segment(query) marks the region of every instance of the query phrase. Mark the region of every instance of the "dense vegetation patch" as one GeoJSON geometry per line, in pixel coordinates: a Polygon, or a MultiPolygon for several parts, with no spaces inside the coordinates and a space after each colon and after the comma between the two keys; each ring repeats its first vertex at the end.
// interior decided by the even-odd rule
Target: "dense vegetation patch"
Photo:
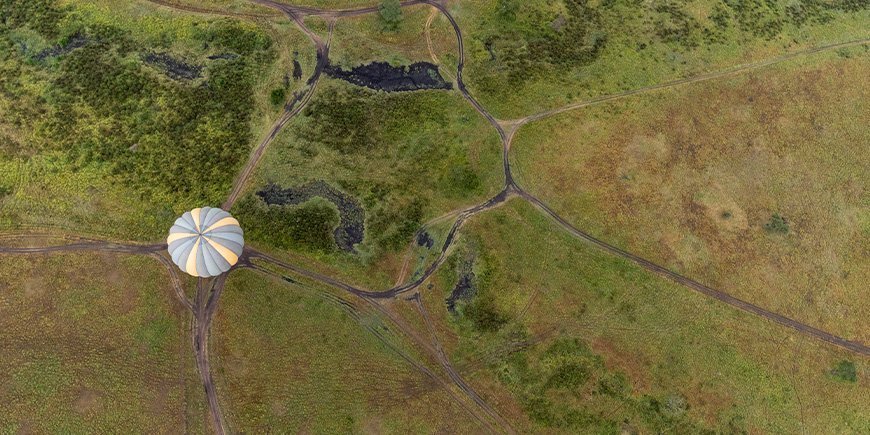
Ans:
{"type": "Polygon", "coordinates": [[[322,198],[333,204],[338,210],[340,221],[333,234],[336,246],[346,252],[355,253],[355,245],[361,243],[364,237],[364,225],[365,213],[358,202],[352,197],[321,180],[300,186],[283,189],[274,184],[268,185],[256,193],[268,206],[291,206],[303,204],[314,198],[322,198]]]}
{"type": "Polygon", "coordinates": [[[857,375],[856,366],[854,362],[847,360],[841,360],[833,368],[830,373],[834,378],[841,381],[853,383],[857,382],[857,375]]]}
{"type": "Polygon", "coordinates": [[[325,200],[317,199],[295,206],[266,205],[259,197],[245,196],[233,209],[233,214],[244,226],[247,240],[268,243],[277,248],[319,252],[328,252],[337,249],[332,234],[339,222],[339,215],[335,208],[325,200]]]}
{"type": "Polygon", "coordinates": [[[616,433],[620,431],[632,433],[639,431],[643,433],[706,433],[705,429],[685,416],[689,406],[684,395],[674,393],[661,397],[633,394],[631,385],[623,373],[607,369],[602,358],[579,338],[563,337],[555,340],[545,349],[519,352],[493,367],[500,380],[516,394],[532,421],[541,428],[557,429],[578,433],[616,433]]]}
{"type": "Polygon", "coordinates": [[[192,24],[192,41],[175,41],[169,36],[164,37],[162,47],[144,47],[125,28],[92,23],[69,7],[60,7],[52,0],[39,0],[30,2],[3,1],[0,5],[0,67],[3,73],[0,89],[4,98],[11,101],[7,122],[33,130],[37,143],[29,145],[43,151],[62,151],[66,157],[65,163],[74,170],[93,165],[107,168],[121,182],[133,188],[146,198],[158,196],[172,201],[219,202],[248,153],[251,114],[254,108],[253,89],[257,68],[272,59],[271,42],[264,34],[228,20],[216,20],[205,25],[192,24]],[[203,48],[202,59],[194,61],[166,51],[177,42],[198,44],[203,48]],[[55,50],[58,55],[39,60],[36,46],[67,47],[71,38],[79,42],[71,50],[55,50]],[[204,56],[211,52],[237,54],[209,60],[204,56]],[[40,36],[30,36],[27,44],[18,40],[33,30],[40,36]]]}
{"type": "Polygon", "coordinates": [[[763,227],[768,233],[777,234],[787,234],[789,231],[789,225],[786,219],[778,213],[774,213],[771,217],[769,221],[765,223],[763,227]]]}
{"type": "MultiPolygon", "coordinates": [[[[734,44],[787,38],[792,39],[803,31],[804,26],[829,22],[838,14],[865,11],[870,3],[865,0],[717,0],[702,5],[672,0],[659,0],[644,2],[633,0],[607,0],[596,2],[585,0],[558,0],[533,2],[518,0],[492,0],[478,18],[471,36],[487,51],[488,58],[471,59],[475,74],[468,77],[481,92],[508,99],[517,87],[539,80],[553,80],[581,92],[577,85],[594,86],[598,80],[586,79],[576,80],[574,75],[584,67],[600,61],[622,66],[623,58],[640,59],[649,51],[648,63],[686,63],[686,53],[703,48],[708,52],[734,44]]],[[[643,68],[643,63],[631,66],[643,68]]]]}
{"type": "Polygon", "coordinates": [[[499,0],[496,13],[488,22],[486,27],[477,37],[482,40],[496,62],[506,71],[506,75],[512,84],[519,84],[542,67],[553,67],[562,68],[585,64],[594,60],[606,42],[606,33],[602,32],[600,15],[597,9],[590,6],[587,0],[565,0],[564,10],[554,10],[543,5],[517,0],[499,0]]]}
{"type": "Polygon", "coordinates": [[[479,194],[484,184],[469,159],[468,135],[464,133],[474,119],[466,116],[452,105],[458,100],[446,92],[429,90],[407,93],[391,93],[375,91],[335,82],[327,82],[287,132],[290,144],[276,156],[280,163],[270,163],[265,182],[289,186],[305,186],[320,179],[356,200],[364,212],[364,234],[361,252],[374,255],[401,250],[411,241],[427,215],[432,213],[433,202],[443,198],[463,198],[479,194]]]}

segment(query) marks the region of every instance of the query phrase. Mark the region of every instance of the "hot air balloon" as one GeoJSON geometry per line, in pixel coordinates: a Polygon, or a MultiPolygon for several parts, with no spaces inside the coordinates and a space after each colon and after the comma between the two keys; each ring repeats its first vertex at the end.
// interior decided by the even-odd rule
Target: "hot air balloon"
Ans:
{"type": "Polygon", "coordinates": [[[243,231],[236,219],[227,212],[218,208],[204,207],[189,211],[176,220],[169,233],[167,240],[169,254],[174,262],[183,271],[195,277],[213,277],[228,271],[231,267],[237,263],[244,246],[243,231]]]}

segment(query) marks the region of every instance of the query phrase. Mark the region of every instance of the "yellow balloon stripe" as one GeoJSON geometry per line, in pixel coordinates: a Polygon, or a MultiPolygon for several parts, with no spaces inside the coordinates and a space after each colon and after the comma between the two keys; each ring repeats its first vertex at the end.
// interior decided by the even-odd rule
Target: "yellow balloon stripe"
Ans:
{"type": "Polygon", "coordinates": [[[167,238],[167,244],[171,244],[175,241],[182,239],[196,236],[196,234],[194,233],[171,233],[167,238]]]}
{"type": "Polygon", "coordinates": [[[197,208],[193,210],[192,209],[191,214],[195,224],[197,232],[201,231],[200,220],[201,208],[197,208]]]}
{"type": "Polygon", "coordinates": [[[199,276],[196,269],[196,261],[198,253],[200,241],[200,238],[198,237],[194,244],[193,248],[190,253],[187,259],[185,267],[185,271],[189,274],[193,276],[198,277],[199,276]]]}
{"type": "Polygon", "coordinates": [[[238,256],[232,251],[216,242],[212,241],[209,237],[204,237],[207,242],[231,265],[235,265],[238,261],[238,256]]]}
{"type": "Polygon", "coordinates": [[[209,226],[205,231],[211,231],[217,228],[230,225],[240,226],[239,222],[235,218],[231,217],[226,217],[222,219],[209,226]]]}

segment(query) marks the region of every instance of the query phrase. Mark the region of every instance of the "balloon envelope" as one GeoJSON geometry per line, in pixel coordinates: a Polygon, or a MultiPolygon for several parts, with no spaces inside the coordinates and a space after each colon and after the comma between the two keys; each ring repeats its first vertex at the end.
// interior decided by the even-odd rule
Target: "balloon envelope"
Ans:
{"type": "Polygon", "coordinates": [[[244,246],[243,232],[237,220],[227,212],[218,208],[202,207],[183,214],[171,228],[167,240],[169,253],[174,263],[180,267],[182,271],[197,277],[211,277],[219,275],[227,271],[238,262],[244,246]]]}

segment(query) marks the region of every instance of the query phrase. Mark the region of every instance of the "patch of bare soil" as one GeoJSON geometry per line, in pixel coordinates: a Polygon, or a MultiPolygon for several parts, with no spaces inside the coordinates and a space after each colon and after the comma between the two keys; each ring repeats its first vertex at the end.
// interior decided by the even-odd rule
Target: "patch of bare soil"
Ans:
{"type": "Polygon", "coordinates": [[[83,387],[78,393],[78,395],[73,405],[73,409],[79,414],[84,415],[97,411],[101,405],[100,396],[98,392],[83,387]]]}
{"type": "Polygon", "coordinates": [[[29,300],[39,299],[46,294],[46,285],[43,279],[37,276],[26,279],[23,283],[23,289],[25,298],[29,300]]]}

